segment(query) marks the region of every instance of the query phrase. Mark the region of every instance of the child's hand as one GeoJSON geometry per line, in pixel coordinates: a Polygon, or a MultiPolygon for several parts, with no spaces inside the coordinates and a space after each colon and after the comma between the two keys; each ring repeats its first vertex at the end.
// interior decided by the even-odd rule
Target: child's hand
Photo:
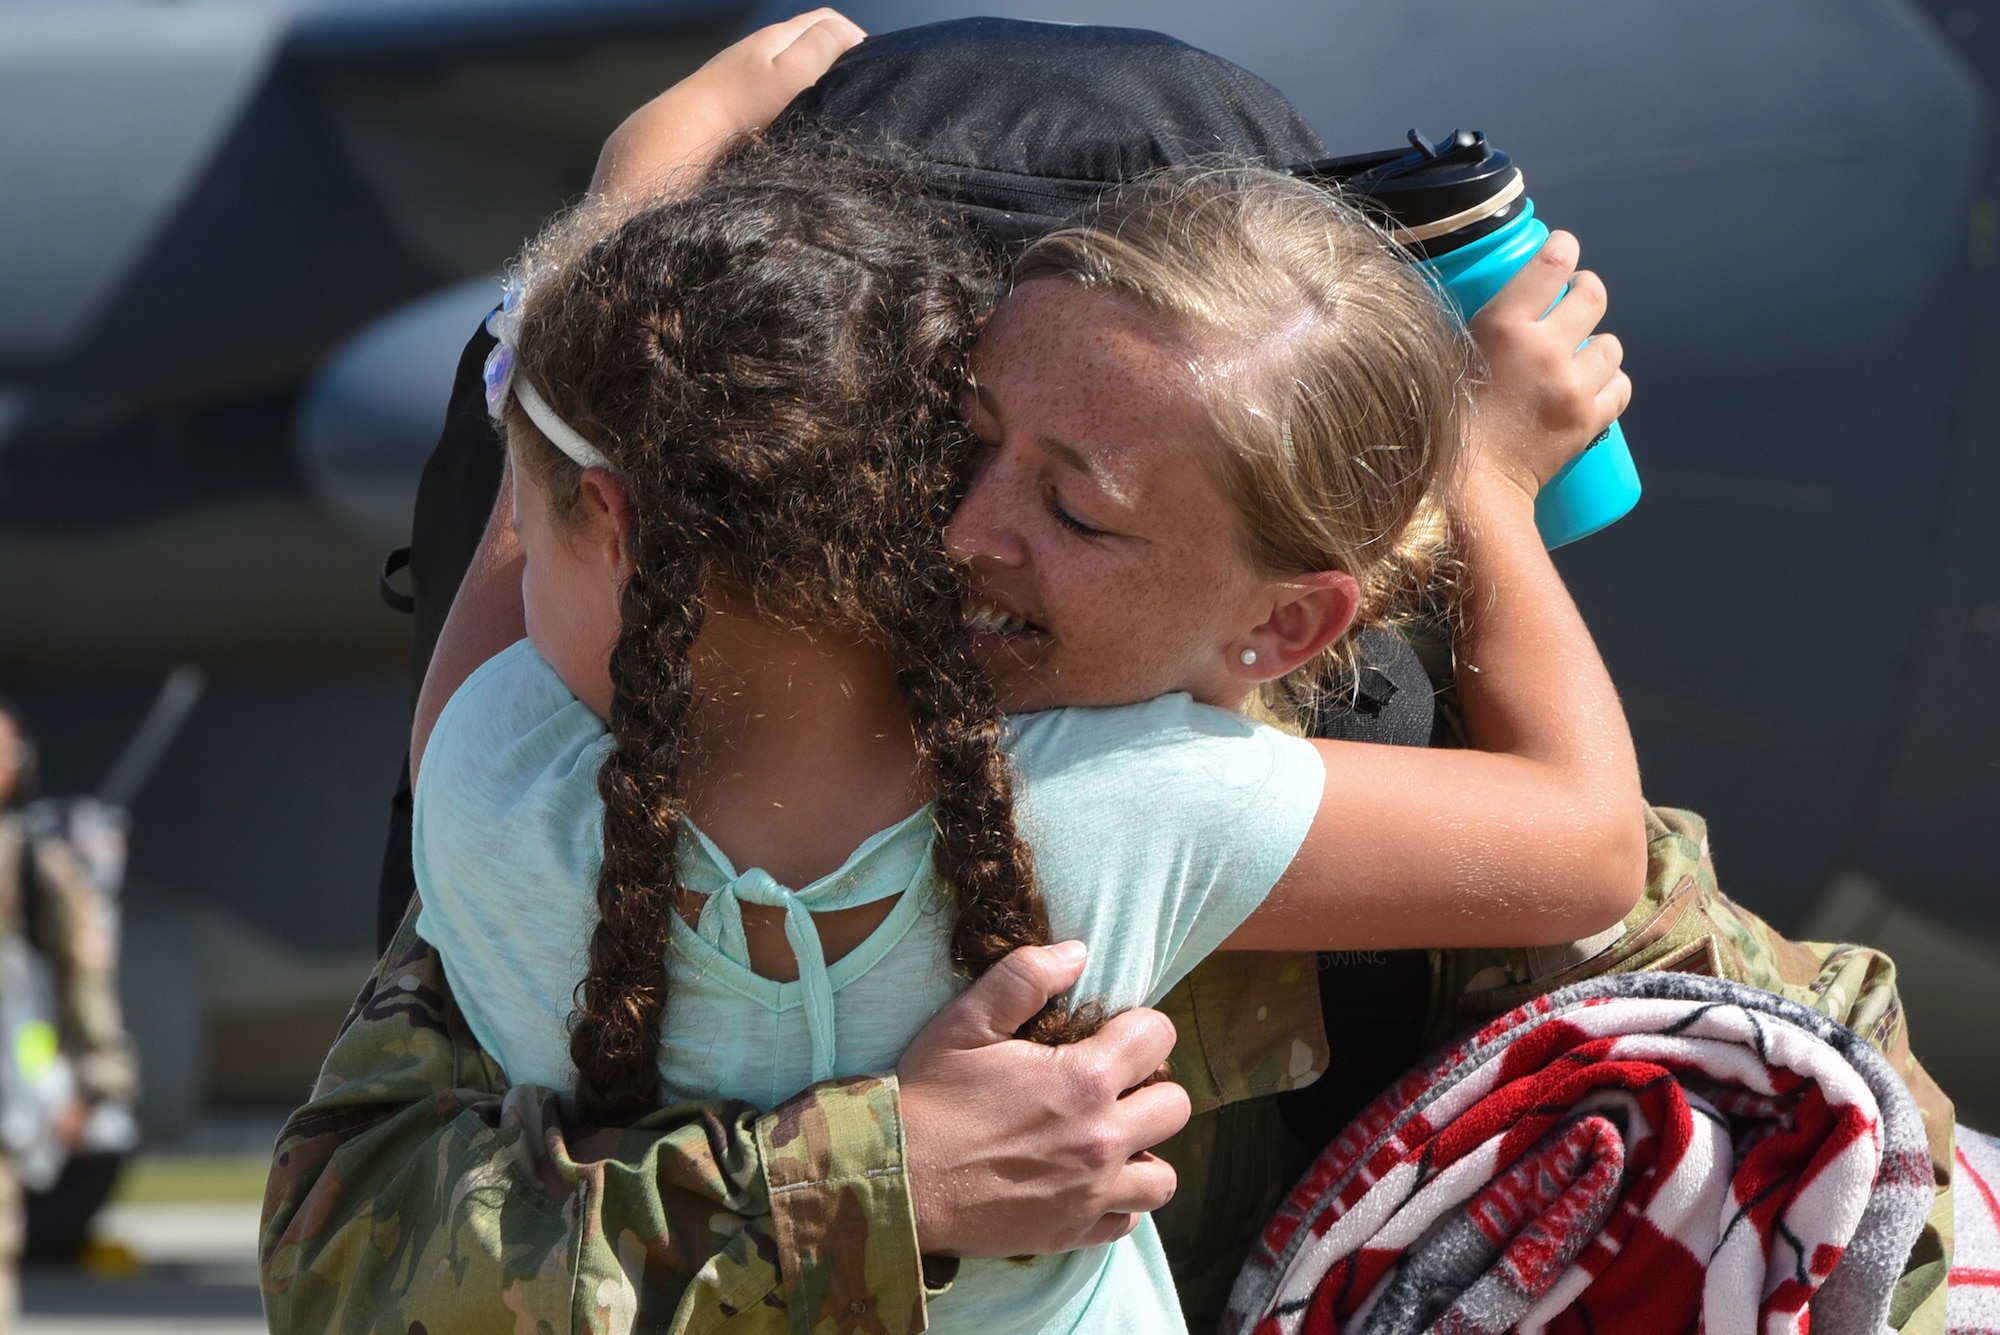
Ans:
{"type": "Polygon", "coordinates": [[[1485,375],[1474,391],[1474,442],[1481,466],[1496,468],[1531,496],[1626,409],[1631,393],[1630,380],[1620,368],[1623,347],[1614,335],[1592,333],[1607,307],[1606,287],[1594,273],[1575,269],[1580,250],[1574,235],[1559,231],[1471,321],[1468,328],[1485,361],[1485,375]]]}
{"type": "Polygon", "coordinates": [[[821,77],[840,55],[867,36],[857,25],[833,9],[822,7],[757,31],[725,49],[670,91],[706,99],[714,122],[730,134],[766,127],[792,100],[821,77]]]}
{"type": "Polygon", "coordinates": [[[831,8],[820,8],[762,29],[725,48],[702,67],[633,113],[606,141],[591,187],[593,193],[613,200],[643,188],[678,168],[706,165],[735,134],[764,128],[800,93],[817,81],[842,53],[866,37],[859,27],[831,8]]]}

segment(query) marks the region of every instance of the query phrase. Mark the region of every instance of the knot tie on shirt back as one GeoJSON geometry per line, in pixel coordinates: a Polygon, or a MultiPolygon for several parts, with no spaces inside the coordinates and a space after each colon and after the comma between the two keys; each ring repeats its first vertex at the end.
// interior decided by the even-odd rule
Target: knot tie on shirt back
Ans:
{"type": "Polygon", "coordinates": [[[684,822],[682,832],[694,834],[701,855],[694,866],[683,865],[683,885],[690,891],[708,896],[696,931],[725,957],[746,968],[751,967],[741,905],[783,909],[786,938],[796,962],[807,1030],[813,1052],[812,1083],[831,1079],[837,1066],[834,988],[813,914],[854,908],[918,889],[930,867],[929,857],[917,859],[915,873],[905,881],[866,874],[867,865],[899,841],[929,836],[929,807],[866,842],[840,871],[798,891],[785,886],[759,867],[736,873],[724,855],[696,827],[684,822]]]}

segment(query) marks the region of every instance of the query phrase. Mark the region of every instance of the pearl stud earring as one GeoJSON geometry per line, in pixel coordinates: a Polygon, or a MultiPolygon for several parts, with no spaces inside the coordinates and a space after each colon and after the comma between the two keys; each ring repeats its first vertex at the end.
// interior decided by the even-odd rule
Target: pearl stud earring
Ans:
{"type": "Polygon", "coordinates": [[[1255,665],[1258,659],[1256,651],[1252,648],[1245,648],[1240,655],[1240,661],[1246,667],[1255,665]]]}

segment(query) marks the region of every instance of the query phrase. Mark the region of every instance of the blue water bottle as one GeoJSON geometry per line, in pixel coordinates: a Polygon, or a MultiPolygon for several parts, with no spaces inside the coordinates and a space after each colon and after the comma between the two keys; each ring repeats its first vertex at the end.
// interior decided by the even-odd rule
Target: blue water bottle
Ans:
{"type": "MultiPolygon", "coordinates": [[[[1524,192],[1522,175],[1506,154],[1490,148],[1481,132],[1458,130],[1444,144],[1433,144],[1413,129],[1408,136],[1414,151],[1398,150],[1329,160],[1298,169],[1296,174],[1337,182],[1387,214],[1398,241],[1433,274],[1441,290],[1466,318],[1478,310],[1541,248],[1550,233],[1524,192]]],[[[1614,422],[1550,480],[1537,497],[1534,516],[1546,547],[1557,548],[1602,529],[1630,511],[1641,496],[1640,482],[1620,425],[1614,422]]]]}

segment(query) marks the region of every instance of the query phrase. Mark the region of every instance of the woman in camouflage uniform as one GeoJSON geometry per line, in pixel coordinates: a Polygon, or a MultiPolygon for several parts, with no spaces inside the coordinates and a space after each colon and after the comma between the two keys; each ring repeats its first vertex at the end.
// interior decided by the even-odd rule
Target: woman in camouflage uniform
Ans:
{"type": "MultiPolygon", "coordinates": [[[[414,1274],[449,1264],[465,1279],[460,1295],[484,1293],[494,1316],[536,1314],[558,1329],[622,1329],[639,1275],[649,1300],[681,1298],[676,1328],[919,1329],[922,1292],[945,1268],[917,1263],[894,1083],[863,1080],[811,1091],[769,1115],[693,1122],[663,1113],[632,1129],[570,1138],[535,1091],[510,1090],[458,1021],[435,959],[405,926],[331,1056],[315,1102],[299,1113],[281,1144],[267,1213],[266,1280],[274,1328],[288,1328],[289,1312],[342,1310],[350,1300],[373,1319],[390,1317],[379,1292],[337,1293],[337,1276],[372,1250],[375,1261],[346,1272],[414,1274]],[[437,1200],[434,1210],[381,1212],[392,1201],[437,1200]],[[453,1183],[508,1182],[514,1190],[459,1191],[453,1183]],[[299,1301],[309,1290],[336,1305],[299,1301]]],[[[1311,957],[1218,958],[1164,1004],[1182,1026],[1176,1069],[1201,1110],[1288,1088],[1324,1069],[1326,1048],[1311,957]]],[[[1230,1276],[1230,1242],[1284,1183],[1268,1098],[1232,1120],[1202,1119],[1182,1138],[1183,1240],[1198,1243],[1185,1268],[1230,1276]],[[1215,1199],[1200,1188],[1227,1177],[1215,1199]]],[[[1536,982],[1525,952],[1496,952],[1498,963],[1462,968],[1467,957],[1436,955],[1432,1029],[1446,1026],[1493,985],[1536,982]]],[[[1689,882],[1687,838],[1664,825],[1655,830],[1655,888],[1685,901],[1691,883],[1704,898],[1700,920],[1733,913],[1705,881],[1689,882]]],[[[1641,915],[1662,896],[1650,895],[1617,945],[1563,956],[1572,966],[1613,967],[1659,936],[1641,915]]],[[[474,1316],[470,1308],[432,1310],[431,1319],[474,1316]]],[[[629,136],[607,152],[634,151],[629,136]]]]}

